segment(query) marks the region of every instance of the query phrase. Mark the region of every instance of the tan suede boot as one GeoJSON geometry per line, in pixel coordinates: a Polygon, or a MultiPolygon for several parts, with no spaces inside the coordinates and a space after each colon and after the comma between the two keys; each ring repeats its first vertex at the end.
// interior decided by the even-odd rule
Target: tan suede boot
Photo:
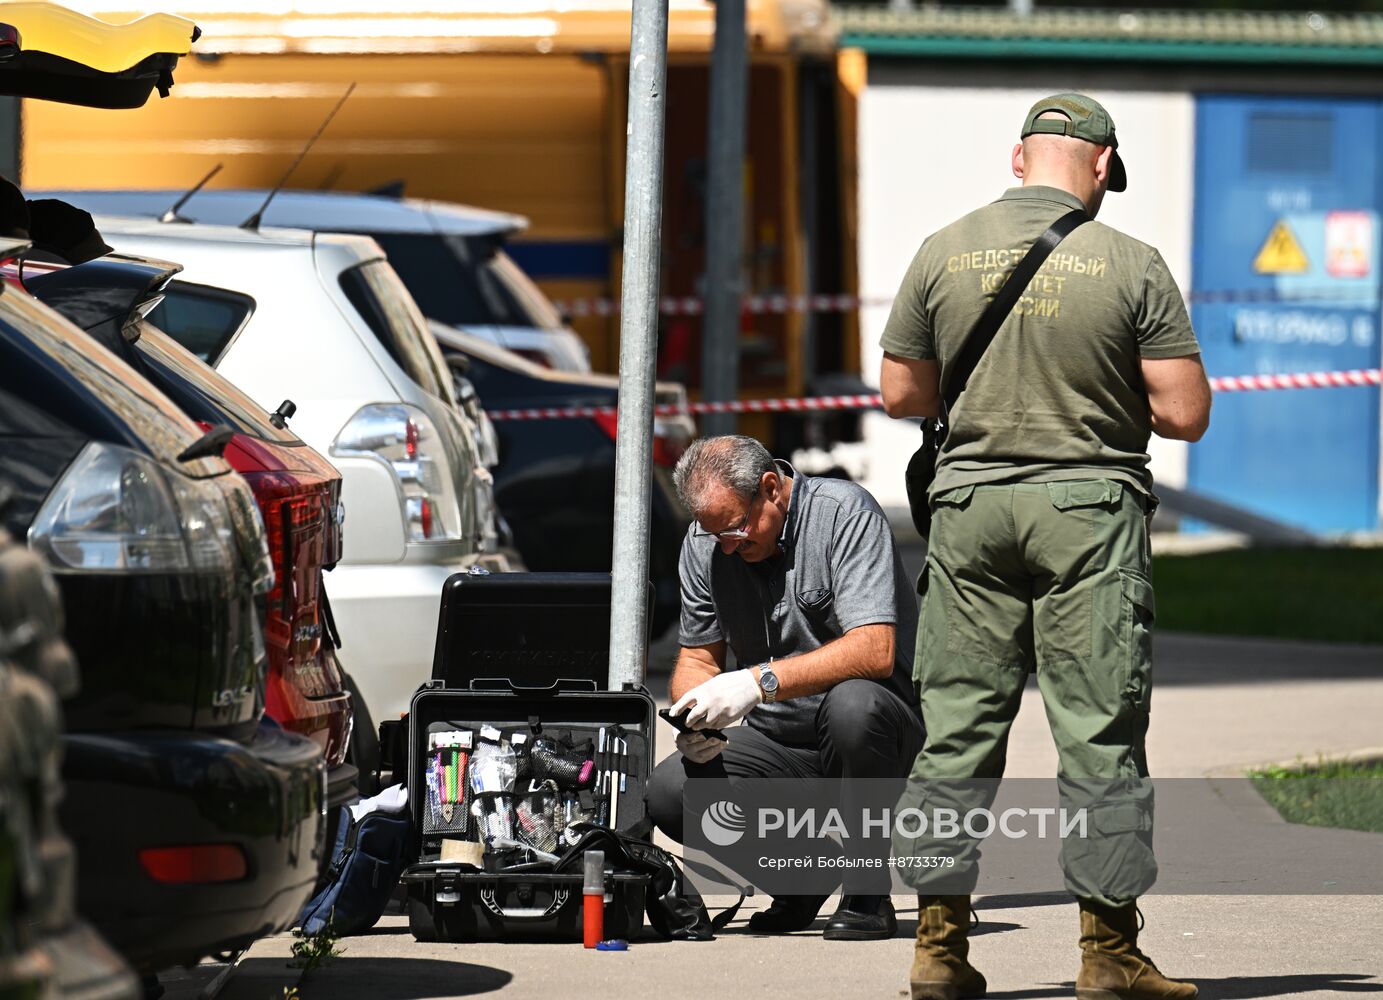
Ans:
{"type": "Polygon", "coordinates": [[[1082,965],[1075,984],[1077,1000],[1190,1000],[1199,994],[1196,985],[1167,979],[1137,947],[1138,913],[1135,903],[1114,909],[1087,900],[1080,900],[1082,965]]]}
{"type": "Polygon", "coordinates": [[[919,910],[915,955],[910,974],[911,1000],[964,1000],[985,996],[987,985],[984,977],[968,963],[968,934],[970,919],[970,896],[918,896],[919,910]]]}

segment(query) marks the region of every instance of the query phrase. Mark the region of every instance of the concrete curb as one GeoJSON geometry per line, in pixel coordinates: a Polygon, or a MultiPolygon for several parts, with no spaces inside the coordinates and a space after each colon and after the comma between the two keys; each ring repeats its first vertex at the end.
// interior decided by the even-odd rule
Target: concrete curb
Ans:
{"type": "MultiPolygon", "coordinates": [[[[1205,777],[1216,794],[1235,815],[1245,821],[1277,825],[1289,822],[1266,800],[1247,776],[1248,771],[1280,767],[1309,769],[1309,765],[1299,756],[1295,760],[1262,762],[1239,765],[1222,765],[1205,772],[1205,777]]],[[[1317,762],[1321,764],[1383,761],[1383,746],[1340,753],[1318,755],[1317,762]]]]}
{"type": "Polygon", "coordinates": [[[1315,764],[1366,763],[1383,760],[1383,746],[1326,754],[1318,754],[1315,762],[1308,761],[1299,756],[1291,760],[1261,761],[1232,765],[1220,765],[1203,773],[1207,779],[1243,778],[1248,770],[1261,770],[1271,768],[1298,768],[1309,770],[1315,764]]]}

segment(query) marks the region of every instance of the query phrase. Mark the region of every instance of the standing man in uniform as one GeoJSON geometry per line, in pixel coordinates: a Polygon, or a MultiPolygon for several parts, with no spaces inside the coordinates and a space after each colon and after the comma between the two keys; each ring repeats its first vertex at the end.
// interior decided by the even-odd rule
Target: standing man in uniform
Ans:
{"type": "MultiPolygon", "coordinates": [[[[1059,754],[1062,791],[1092,786],[1093,829],[1118,831],[1086,848],[1062,845],[1066,886],[1079,900],[1082,961],[1075,992],[1084,999],[1195,997],[1196,986],[1165,979],[1138,947],[1136,899],[1153,881],[1151,795],[1144,746],[1149,710],[1153,592],[1147,522],[1155,505],[1147,451],[1150,434],[1195,442],[1209,426],[1210,392],[1182,297],[1157,250],[1107,226],[1087,221],[1058,245],[1018,300],[959,396],[929,494],[933,515],[915,672],[928,738],[912,769],[904,803],[917,806],[945,782],[1002,777],[1007,737],[1033,664],[1059,754]]],[[[1101,104],[1081,94],[1062,94],[1037,102],[1028,113],[1011,158],[1019,186],[926,239],[906,274],[883,335],[882,395],[892,417],[935,417],[962,343],[991,298],[1040,233],[1075,208],[1095,216],[1107,191],[1124,191],[1127,182],[1112,120],[1101,104]]],[[[984,995],[985,980],[968,962],[969,895],[929,895],[926,869],[906,869],[921,894],[912,997],[945,1000],[984,995]]],[[[894,836],[897,854],[949,853],[930,839],[894,836]]],[[[949,847],[973,888],[979,851],[973,843],[949,847]]]]}
{"type": "MultiPolygon", "coordinates": [[[[678,660],[670,684],[672,711],[696,730],[730,727],[726,742],[695,732],[677,736],[678,751],[655,768],[647,794],[648,814],[665,834],[682,844],[685,782],[690,778],[840,778],[842,813],[850,826],[869,804],[858,779],[903,779],[923,742],[920,708],[910,678],[918,608],[885,514],[868,492],[852,482],[802,476],[786,462],[776,462],[759,441],[738,435],[696,440],[681,458],[673,475],[679,494],[696,519],[683,544],[679,567],[682,597],[678,660]]],[[[890,867],[846,870],[841,905],[823,929],[826,940],[873,940],[893,937],[897,924],[890,898],[890,867]]],[[[749,928],[762,934],[800,931],[811,925],[827,896],[779,896],[768,909],[750,917],[749,928]]],[[[865,840],[857,823],[848,842],[853,851],[875,852],[880,863],[888,857],[888,839],[865,840]]]]}

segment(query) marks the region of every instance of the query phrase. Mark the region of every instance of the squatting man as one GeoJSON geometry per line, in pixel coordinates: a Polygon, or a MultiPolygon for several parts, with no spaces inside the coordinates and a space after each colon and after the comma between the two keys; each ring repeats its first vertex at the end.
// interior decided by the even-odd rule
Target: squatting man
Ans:
{"type": "MultiPolygon", "coordinates": [[[[655,769],[647,795],[649,813],[659,830],[683,843],[683,800],[687,778],[840,778],[842,815],[859,817],[864,803],[851,800],[854,779],[898,779],[898,787],[924,741],[919,706],[911,675],[917,615],[915,590],[906,578],[886,516],[870,494],[852,482],[803,476],[750,437],[723,436],[693,442],[673,473],[678,492],[696,520],[683,542],[679,568],[681,585],[680,652],[670,684],[673,715],[682,715],[693,730],[729,728],[724,741],[696,732],[678,735],[678,751],[655,769]]],[[[888,865],[844,865],[842,902],[822,933],[829,941],[890,938],[896,931],[888,865]]],[[[781,896],[748,921],[751,931],[776,934],[810,927],[828,896],[781,896]]],[[[855,836],[847,842],[882,859],[888,858],[888,838],[855,836]]]]}

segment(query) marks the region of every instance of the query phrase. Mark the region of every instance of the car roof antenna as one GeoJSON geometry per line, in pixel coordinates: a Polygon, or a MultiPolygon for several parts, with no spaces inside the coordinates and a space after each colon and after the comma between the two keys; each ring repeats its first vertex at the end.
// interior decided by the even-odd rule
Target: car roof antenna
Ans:
{"type": "Polygon", "coordinates": [[[260,208],[240,225],[239,228],[254,231],[258,231],[264,213],[273,199],[279,192],[353,92],[357,83],[352,82],[334,107],[275,186],[269,193],[260,208]]]}
{"type": "Polygon", "coordinates": [[[223,163],[217,163],[206,175],[184,194],[166,211],[159,218],[160,223],[170,223],[174,222],[189,223],[193,221],[180,215],[179,210],[213,178],[223,167],[223,163]]]}

